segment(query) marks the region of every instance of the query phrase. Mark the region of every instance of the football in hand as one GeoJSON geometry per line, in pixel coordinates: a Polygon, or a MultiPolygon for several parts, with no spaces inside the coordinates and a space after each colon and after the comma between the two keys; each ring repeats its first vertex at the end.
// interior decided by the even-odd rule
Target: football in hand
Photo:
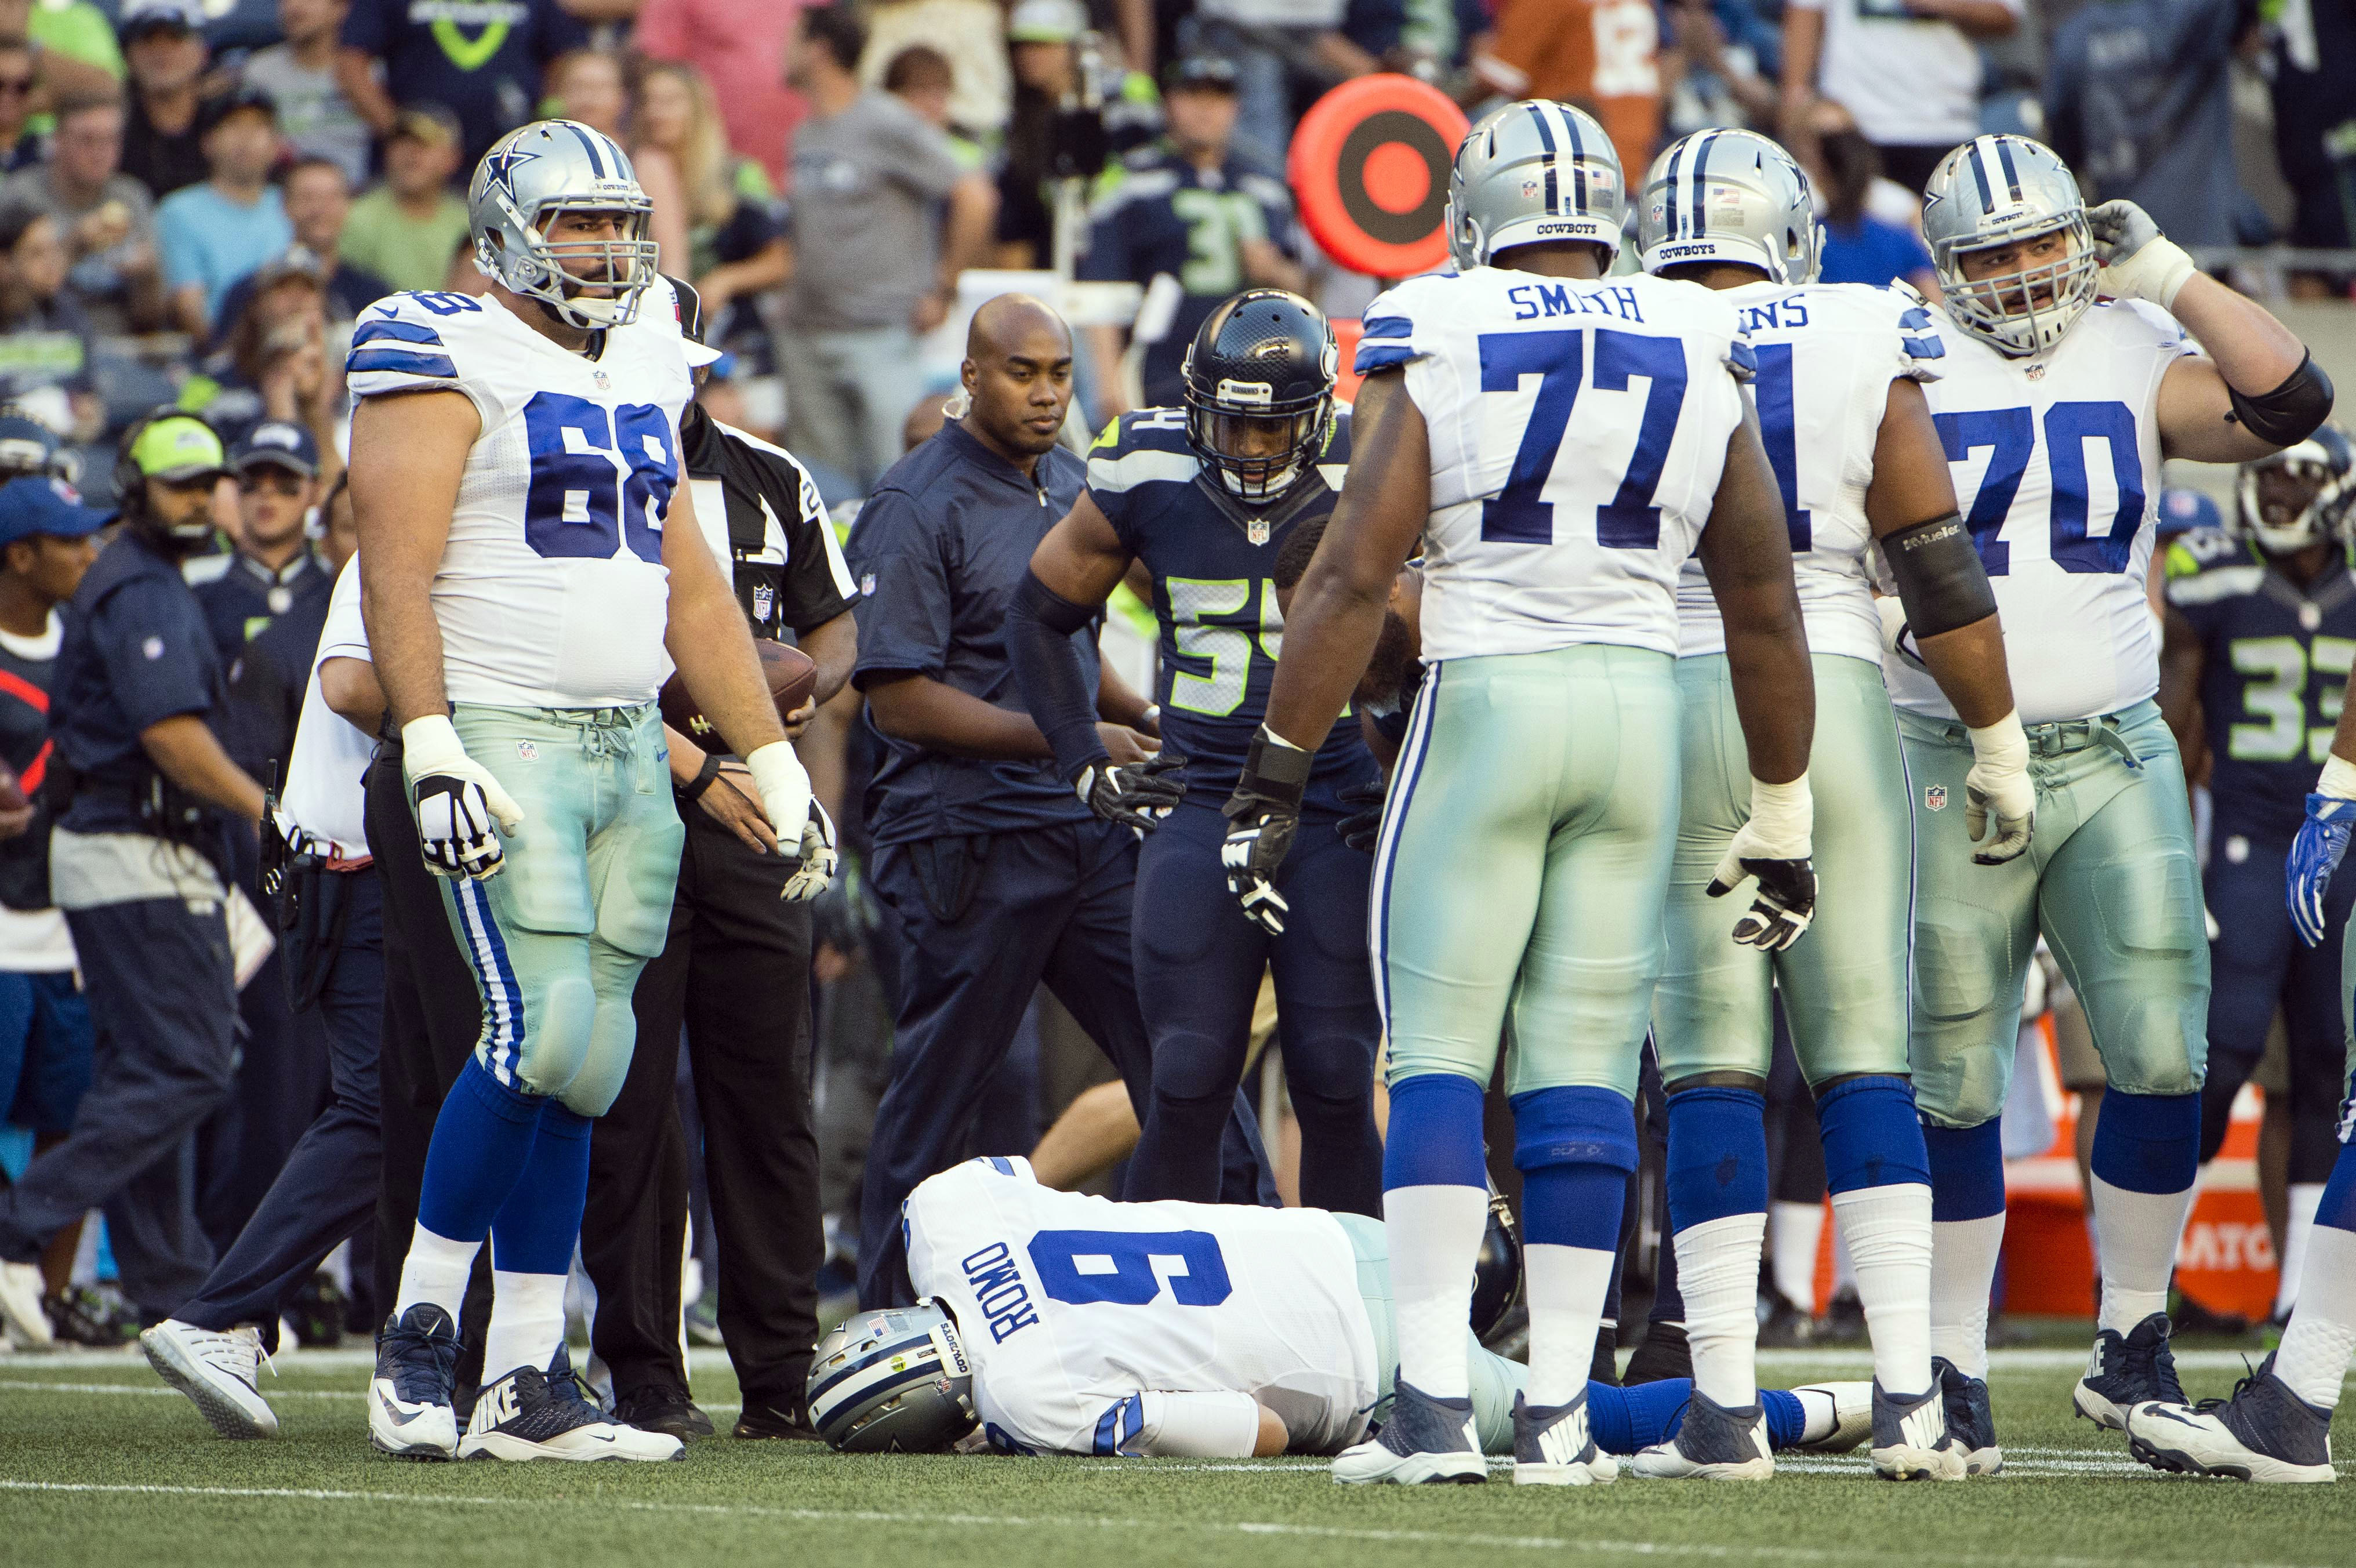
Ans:
{"type": "MultiPolygon", "coordinates": [[[[814,692],[818,671],[814,660],[794,646],[756,637],[753,642],[780,721],[784,721],[809,701],[814,692]]],[[[675,672],[659,691],[659,708],[664,722],[702,747],[727,745],[688,692],[683,680],[675,672]]]]}

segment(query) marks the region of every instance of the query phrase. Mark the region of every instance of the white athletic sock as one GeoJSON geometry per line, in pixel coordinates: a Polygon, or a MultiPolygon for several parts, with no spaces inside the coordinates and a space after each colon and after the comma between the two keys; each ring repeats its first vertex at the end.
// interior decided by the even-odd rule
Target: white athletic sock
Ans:
{"type": "Polygon", "coordinates": [[[1468,1345],[1471,1290],[1485,1224],[1488,1199],[1483,1188],[1450,1183],[1392,1188],[1385,1193],[1384,1208],[1402,1380],[1433,1398],[1469,1398],[1468,1345]]]}
{"type": "Polygon", "coordinates": [[[1769,1235],[1770,1257],[1774,1285],[1786,1300],[1804,1313],[1814,1314],[1815,1302],[1815,1272],[1825,1218],[1824,1204],[1776,1201],[1772,1205],[1769,1235]]]}
{"type": "Polygon", "coordinates": [[[1933,1223],[1930,1298],[1931,1350],[1934,1356],[1944,1358],[1968,1377],[1985,1379],[1987,1372],[1987,1339],[1990,1300],[2004,1235],[2005,1215],[2000,1212],[1975,1219],[1933,1223]]]}
{"type": "Polygon", "coordinates": [[[1523,1253],[1529,1321],[1530,1404],[1558,1407],[1575,1399],[1588,1384],[1601,1308],[1616,1267],[1616,1251],[1528,1242],[1523,1253]]]}
{"type": "Polygon", "coordinates": [[[2192,1187],[2170,1194],[2147,1194],[2115,1187],[2097,1175],[2090,1176],[2101,1255],[2102,1285],[2098,1328],[2126,1335],[2147,1316],[2167,1311],[2167,1294],[2178,1242],[2195,1194],[2192,1187]]]}
{"type": "Polygon", "coordinates": [[[2331,1226],[2316,1226],[2310,1238],[2305,1265],[2306,1286],[2275,1357],[2274,1373],[2305,1402],[2325,1409],[2335,1409],[2352,1354],[2356,1354],[2356,1232],[2331,1226]]]}
{"type": "Polygon", "coordinates": [[[1856,1189],[1833,1195],[1831,1201],[1856,1268],[1858,1293],[1868,1323],[1877,1378],[1887,1393],[1914,1395],[1930,1390],[1932,1230],[1932,1194],[1927,1184],[1910,1183],[1856,1189]]]}
{"type": "Polygon", "coordinates": [[[458,1241],[433,1233],[421,1221],[413,1229],[412,1244],[403,1262],[393,1315],[396,1318],[418,1303],[431,1303],[444,1308],[455,1325],[459,1319],[468,1282],[481,1241],[458,1241]]]}
{"type": "Polygon", "coordinates": [[[1755,1356],[1758,1322],[1756,1295],[1760,1255],[1766,1218],[1764,1212],[1736,1213],[1692,1226],[1675,1234],[1679,1288],[1686,1305],[1685,1321],[1696,1388],[1721,1406],[1746,1406],[1757,1402],[1755,1356]]]}
{"type": "Polygon", "coordinates": [[[2284,1243],[2279,1262],[2279,1282],[2273,1312],[2286,1316],[2297,1305],[2304,1261],[2325,1184],[2301,1183],[2287,1187],[2287,1214],[2284,1243]]]}
{"type": "Polygon", "coordinates": [[[1845,1236],[1836,1225],[1833,1252],[1833,1289],[1835,1294],[1855,1294],[1857,1282],[1854,1260],[1845,1236]]]}
{"type": "Polygon", "coordinates": [[[565,1275],[514,1273],[493,1269],[494,1304],[486,1333],[483,1381],[487,1385],[520,1368],[545,1369],[564,1339],[564,1303],[565,1275]]]}

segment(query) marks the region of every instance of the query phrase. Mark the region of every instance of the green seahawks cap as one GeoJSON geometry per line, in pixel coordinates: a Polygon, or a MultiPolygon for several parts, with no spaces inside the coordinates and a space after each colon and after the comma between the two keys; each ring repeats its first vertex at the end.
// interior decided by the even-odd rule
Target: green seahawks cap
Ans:
{"type": "Polygon", "coordinates": [[[190,415],[169,415],[155,420],[142,431],[129,452],[133,463],[143,476],[173,482],[228,472],[227,454],[219,436],[208,424],[190,415]]]}

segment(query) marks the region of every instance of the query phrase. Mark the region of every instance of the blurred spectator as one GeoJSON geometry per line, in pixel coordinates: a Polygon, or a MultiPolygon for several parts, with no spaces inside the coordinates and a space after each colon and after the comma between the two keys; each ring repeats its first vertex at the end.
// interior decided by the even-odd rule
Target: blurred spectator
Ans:
{"type": "Polygon", "coordinates": [[[480,23],[455,21],[441,5],[412,5],[410,0],[353,0],[342,28],[337,70],[346,95],[378,135],[390,135],[397,114],[394,90],[401,102],[425,101],[450,105],[459,117],[461,163],[468,170],[498,136],[537,117],[544,67],[562,54],[589,45],[587,28],[557,0],[511,0],[480,8],[480,23]]]}
{"type": "Polygon", "coordinates": [[[1885,174],[1918,194],[1948,150],[1978,133],[1982,64],[1976,39],[2006,38],[2019,26],[2024,0],[1789,0],[1783,16],[1783,137],[1805,162],[1809,137],[1808,108],[1818,92],[1845,105],[1879,153],[1885,174]]]}
{"type": "Polygon", "coordinates": [[[547,115],[578,121],[618,142],[626,142],[625,125],[629,105],[621,61],[612,51],[593,47],[567,52],[549,64],[541,109],[547,115]]]}
{"type": "Polygon", "coordinates": [[[2136,202],[2179,244],[2228,245],[2264,235],[2245,232],[2244,214],[2255,215],[2236,177],[2232,144],[2231,62],[2246,16],[2241,0],[2093,0],[2064,23],[2053,44],[2043,96],[2048,142],[2078,172],[2089,203],[2123,198],[2136,202]]]}
{"type": "Polygon", "coordinates": [[[1633,181],[1649,166],[1661,124],[1663,86],[1658,60],[1659,29],[1654,6],[1646,0],[1495,0],[1494,30],[1475,43],[1472,69],[1479,82],[1507,99],[1544,98],[1576,103],[1593,112],[1612,137],[1624,170],[1633,181]]]}
{"type": "Polygon", "coordinates": [[[1057,111],[1080,86],[1076,43],[1089,19],[1077,0],[1023,0],[1010,15],[1007,37],[1015,85],[1004,156],[998,177],[999,208],[995,236],[1001,265],[1040,268],[1050,264],[1054,243],[1052,173],[1057,111]]]}
{"type": "Polygon", "coordinates": [[[266,97],[241,91],[209,105],[199,141],[210,174],[204,182],[172,193],[157,208],[157,223],[172,309],[181,328],[200,342],[209,340],[223,298],[233,283],[287,249],[294,238],[280,190],[268,181],[280,147],[274,112],[266,97]]]}
{"type": "MultiPolygon", "coordinates": [[[[307,157],[294,164],[283,179],[283,199],[295,242],[287,253],[310,271],[324,272],[327,317],[331,323],[349,323],[369,304],[393,291],[384,280],[340,258],[341,241],[353,203],[341,166],[325,157],[307,157]]],[[[241,317],[253,294],[258,274],[251,274],[230,287],[216,320],[216,348],[225,342],[230,325],[241,317]]]]}
{"type": "Polygon", "coordinates": [[[948,58],[928,45],[910,45],[894,57],[882,78],[883,90],[908,105],[921,118],[945,133],[960,160],[971,166],[980,166],[985,156],[980,145],[961,136],[951,125],[950,112],[956,76],[948,58]]]}
{"type": "Polygon", "coordinates": [[[98,437],[103,426],[103,407],[94,390],[92,377],[93,344],[90,321],[67,286],[68,253],[59,223],[44,209],[28,204],[0,207],[0,396],[30,408],[51,427],[83,444],[98,437]]]}
{"type": "Polygon", "coordinates": [[[119,97],[67,99],[58,106],[49,157],[42,166],[13,176],[0,190],[0,200],[37,203],[59,220],[71,257],[69,280],[99,333],[116,334],[149,329],[163,322],[165,305],[153,199],[145,185],[117,170],[123,137],[124,108],[119,97]]]}
{"type": "Polygon", "coordinates": [[[901,417],[924,388],[914,338],[939,325],[955,298],[957,275],[983,256],[994,214],[996,194],[987,177],[961,166],[942,133],[888,94],[862,91],[854,73],[865,31],[848,5],[802,14],[791,54],[791,80],[810,102],[811,114],[796,133],[792,230],[796,261],[778,360],[787,380],[791,442],[798,454],[869,484],[898,456],[901,417]],[[945,220],[935,209],[946,199],[945,220]]]}
{"type": "MultiPolygon", "coordinates": [[[[230,467],[239,491],[239,522],[230,553],[198,557],[183,567],[225,662],[233,669],[241,651],[280,615],[294,615],[315,628],[323,621],[335,573],[312,549],[305,531],[308,517],[335,475],[321,472],[321,452],[311,433],[300,424],[265,419],[230,449],[230,467]]],[[[231,742],[231,756],[257,778],[271,762],[283,763],[294,726],[289,723],[260,726],[269,731],[252,757],[231,742]]]]}
{"type": "Polygon", "coordinates": [[[948,110],[948,122],[971,135],[985,136],[1006,126],[1011,110],[1011,75],[1005,39],[1006,15],[993,0],[886,0],[868,7],[868,39],[858,68],[859,81],[868,87],[880,87],[889,64],[905,48],[919,43],[934,48],[950,61],[957,80],[948,110]]]}
{"type": "Polygon", "coordinates": [[[0,174],[13,173],[37,164],[46,154],[46,139],[30,128],[33,98],[38,85],[34,52],[27,41],[0,37],[0,174]]]}
{"type": "MultiPolygon", "coordinates": [[[[1183,360],[1197,328],[1218,303],[1247,285],[1301,289],[1290,193],[1281,182],[1256,171],[1232,145],[1238,120],[1237,71],[1228,59],[1196,53],[1177,63],[1165,90],[1168,138],[1126,157],[1091,213],[1087,249],[1077,270],[1082,279],[1151,284],[1158,274],[1174,276],[1184,294],[1162,337],[1144,348],[1141,375],[1145,403],[1152,407],[1179,402],[1183,360]]],[[[1087,333],[1097,375],[1098,420],[1107,424],[1128,406],[1120,369],[1121,334],[1115,327],[1090,327],[1087,333]]]]}
{"type": "Polygon", "coordinates": [[[130,0],[123,9],[121,38],[132,87],[120,161],[123,171],[142,182],[156,199],[205,179],[209,172],[200,145],[209,52],[202,32],[204,17],[200,0],[130,0]]]}
{"type": "MultiPolygon", "coordinates": [[[[1348,0],[1199,0],[1181,35],[1190,51],[1222,58],[1233,65],[1239,104],[1235,135],[1256,162],[1271,172],[1281,171],[1295,119],[1292,109],[1296,79],[1326,83],[1378,70],[1380,63],[1342,32],[1348,0]]],[[[1568,34],[1580,30],[1567,20],[1562,0],[1521,0],[1547,16],[1546,31],[1568,34]]],[[[1648,4],[1644,8],[1648,28],[1652,14],[1648,4]]]]}
{"type": "Polygon", "coordinates": [[[787,179],[791,135],[806,107],[784,81],[787,43],[802,0],[646,0],[632,35],[635,48],[650,59],[685,63],[695,68],[708,83],[725,124],[729,145],[738,156],[755,160],[776,187],[787,179]]]}
{"type": "Polygon", "coordinates": [[[34,44],[43,86],[51,96],[119,91],[124,64],[108,13],[83,0],[0,0],[0,38],[34,44]]]}
{"type": "Polygon", "coordinates": [[[1933,299],[1940,294],[1931,255],[1916,230],[1871,210],[1870,203],[1879,175],[1879,154],[1852,124],[1833,131],[1820,129],[1819,152],[1824,228],[1820,280],[1826,283],[1861,283],[1881,287],[1901,279],[1933,299]]]}
{"type": "Polygon", "coordinates": [[[327,306],[324,268],[307,252],[296,250],[281,256],[256,274],[251,301],[230,326],[227,342],[183,388],[179,407],[201,414],[233,446],[262,420],[298,424],[309,430],[320,450],[333,449],[336,416],[343,388],[340,363],[326,352],[327,306]]]}
{"type": "MultiPolygon", "coordinates": [[[[2297,201],[2289,242],[2304,247],[2341,248],[2351,243],[2351,209],[2356,208],[2356,0],[2309,0],[2308,4],[2283,6],[2273,21],[2269,53],[2276,147],[2281,171],[2297,201]]],[[[2294,279],[2303,293],[2322,288],[2322,278],[2294,279]]]]}
{"type": "Polygon", "coordinates": [[[461,235],[448,261],[446,273],[442,287],[447,291],[478,298],[488,294],[489,282],[477,263],[474,242],[470,233],[461,235]]]}
{"type": "Polygon", "coordinates": [[[348,8],[348,0],[278,0],[278,15],[286,40],[257,51],[246,60],[240,77],[242,86],[266,94],[276,104],[281,130],[293,152],[301,156],[327,158],[340,167],[351,188],[365,185],[369,177],[372,135],[369,126],[342,89],[336,70],[337,42],[348,8]]]}
{"type": "Polygon", "coordinates": [[[1772,58],[1777,52],[1774,32],[1763,24],[1746,0],[1732,0],[1723,8],[1750,31],[1740,39],[1731,35],[1720,8],[1705,0],[1678,0],[1666,10],[1674,33],[1675,49],[1664,52],[1659,70],[1664,83],[1662,138],[1665,140],[1719,125],[1774,125],[1780,99],[1776,85],[1760,68],[1762,48],[1772,58]]]}
{"type": "Polygon", "coordinates": [[[711,86],[692,66],[657,62],[646,68],[638,80],[634,158],[659,154],[673,170],[684,206],[690,279],[701,296],[710,342],[724,342],[732,302],[765,292],[787,281],[791,259],[775,208],[775,195],[759,163],[733,152],[711,86]]]}
{"type": "Polygon", "coordinates": [[[402,109],[385,144],[383,182],[352,202],[339,249],[343,260],[381,279],[394,291],[433,291],[444,286],[454,248],[468,242],[468,220],[465,199],[448,188],[451,177],[459,166],[461,131],[455,116],[436,105],[402,109]]]}

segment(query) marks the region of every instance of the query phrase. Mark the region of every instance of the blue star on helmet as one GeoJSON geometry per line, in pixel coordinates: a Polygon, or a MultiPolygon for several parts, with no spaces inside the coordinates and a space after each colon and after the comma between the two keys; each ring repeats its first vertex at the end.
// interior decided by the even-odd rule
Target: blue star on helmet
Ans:
{"type": "Polygon", "coordinates": [[[543,155],[523,149],[520,145],[512,143],[490,155],[487,161],[489,172],[486,189],[501,191],[511,205],[519,200],[513,181],[518,168],[522,164],[539,159],[543,155]]]}

